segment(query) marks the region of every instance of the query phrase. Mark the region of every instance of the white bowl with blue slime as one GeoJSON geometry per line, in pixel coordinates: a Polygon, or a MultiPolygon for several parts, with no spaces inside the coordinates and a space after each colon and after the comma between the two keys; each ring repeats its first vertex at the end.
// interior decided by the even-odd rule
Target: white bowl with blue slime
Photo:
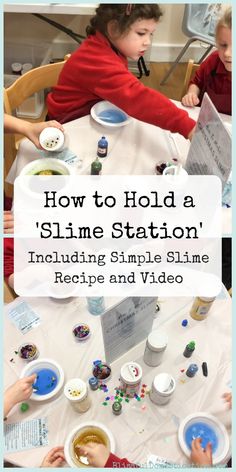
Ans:
{"type": "Polygon", "coordinates": [[[44,401],[52,398],[62,389],[64,382],[64,373],[61,367],[58,363],[51,359],[47,358],[43,358],[30,362],[22,371],[20,377],[21,378],[29,376],[35,373],[37,377],[33,385],[33,392],[30,399],[36,401],[44,401]]]}
{"type": "Polygon", "coordinates": [[[132,118],[125,112],[113,104],[107,101],[100,101],[93,106],[90,111],[92,118],[97,122],[102,125],[106,127],[118,128],[119,127],[125,126],[131,122],[132,118]]]}
{"type": "Polygon", "coordinates": [[[209,441],[212,446],[212,453],[213,465],[220,464],[228,460],[228,456],[230,444],[228,434],[224,425],[214,416],[204,412],[197,412],[186,417],[180,424],[178,432],[178,438],[181,448],[186,456],[190,457],[191,451],[191,445],[193,440],[199,437],[202,439],[201,445],[204,449],[209,441]]]}

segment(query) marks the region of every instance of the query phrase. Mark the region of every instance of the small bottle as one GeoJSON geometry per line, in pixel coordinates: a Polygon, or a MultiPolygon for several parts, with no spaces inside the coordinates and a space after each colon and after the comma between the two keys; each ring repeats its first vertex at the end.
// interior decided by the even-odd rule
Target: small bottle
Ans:
{"type": "Polygon", "coordinates": [[[98,141],[97,154],[98,157],[103,158],[107,156],[108,148],[108,142],[105,137],[106,136],[102,136],[100,140],[98,141]]]}
{"type": "Polygon", "coordinates": [[[33,67],[32,63],[24,63],[22,66],[21,75],[22,75],[29,71],[33,69],[33,67]]]}
{"type": "Polygon", "coordinates": [[[112,404],[112,410],[113,414],[117,415],[117,416],[121,414],[122,410],[122,406],[120,402],[116,401],[112,404]]]}
{"type": "Polygon", "coordinates": [[[193,319],[198,320],[204,320],[208,314],[209,311],[216,297],[196,297],[194,300],[193,304],[190,311],[190,315],[193,319]]]}
{"type": "Polygon", "coordinates": [[[89,381],[89,385],[91,389],[92,390],[94,391],[98,389],[99,383],[97,378],[93,376],[94,377],[90,377],[88,383],[89,381]]]}
{"type": "Polygon", "coordinates": [[[98,156],[95,161],[92,162],[91,167],[91,175],[99,175],[101,174],[102,166],[101,162],[99,161],[98,156]]]}
{"type": "Polygon", "coordinates": [[[195,364],[190,364],[186,372],[186,375],[189,377],[194,377],[198,370],[198,366],[195,364]]]}
{"type": "Polygon", "coordinates": [[[87,303],[89,312],[94,315],[98,315],[102,314],[105,310],[105,308],[104,297],[87,297],[87,303]]]}
{"type": "Polygon", "coordinates": [[[194,341],[190,341],[186,346],[184,351],[183,353],[184,357],[188,358],[191,357],[191,356],[195,349],[195,343],[194,341]]]}

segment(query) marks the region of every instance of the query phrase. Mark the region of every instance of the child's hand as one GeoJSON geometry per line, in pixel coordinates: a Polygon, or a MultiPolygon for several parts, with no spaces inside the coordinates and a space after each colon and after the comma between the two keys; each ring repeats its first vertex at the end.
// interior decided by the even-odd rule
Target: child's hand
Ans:
{"type": "Polygon", "coordinates": [[[185,106],[189,107],[193,107],[199,104],[199,99],[196,93],[190,92],[191,93],[187,93],[182,99],[182,104],[185,106]]]}
{"type": "Polygon", "coordinates": [[[190,459],[192,463],[198,466],[211,466],[212,464],[212,447],[210,442],[208,443],[207,444],[205,449],[202,448],[201,443],[202,439],[200,438],[196,438],[196,439],[192,441],[192,447],[190,459]]]}
{"type": "Polygon", "coordinates": [[[54,468],[59,467],[61,467],[64,462],[65,462],[64,449],[63,447],[56,447],[52,449],[51,449],[45,457],[42,462],[40,466],[41,467],[49,468],[54,467],[54,468]]]}
{"type": "Polygon", "coordinates": [[[14,233],[14,220],[13,215],[11,211],[4,211],[4,234],[10,234],[14,233]]]}
{"type": "Polygon", "coordinates": [[[227,402],[230,409],[232,409],[232,393],[227,392],[225,393],[224,393],[222,397],[224,398],[225,402],[227,402]]]}
{"type": "Polygon", "coordinates": [[[61,124],[54,120],[50,121],[37,123],[27,123],[25,131],[25,136],[27,136],[33,143],[37,148],[42,149],[39,142],[39,136],[43,129],[47,127],[54,127],[59,129],[63,132],[64,132],[64,128],[61,124]]]}
{"type": "Polygon", "coordinates": [[[89,443],[85,446],[83,446],[79,447],[79,453],[82,455],[87,457],[89,464],[90,465],[94,467],[104,467],[108,459],[109,455],[109,451],[106,447],[106,446],[102,444],[93,443],[89,443]]]}
{"type": "Polygon", "coordinates": [[[33,389],[32,385],[34,382],[37,376],[36,374],[32,374],[31,376],[25,377],[17,381],[6,390],[4,394],[4,416],[6,416],[9,412],[16,404],[29,399],[33,391],[33,389]]]}

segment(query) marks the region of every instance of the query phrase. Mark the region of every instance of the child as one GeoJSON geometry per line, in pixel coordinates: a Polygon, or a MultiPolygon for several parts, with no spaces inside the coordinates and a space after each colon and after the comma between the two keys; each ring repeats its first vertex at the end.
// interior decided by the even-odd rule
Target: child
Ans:
{"type": "MultiPolygon", "coordinates": [[[[102,444],[96,444],[92,442],[80,447],[80,454],[86,456],[88,460],[90,466],[94,467],[117,468],[121,468],[140,467],[137,465],[129,462],[127,459],[123,458],[122,459],[109,452],[107,448],[102,444]]],[[[212,456],[212,450],[211,445],[209,442],[204,450],[201,446],[201,438],[197,438],[192,441],[192,447],[190,459],[192,465],[210,467],[213,465],[212,456]]],[[[231,393],[224,393],[223,396],[224,400],[228,403],[229,408],[232,408],[232,397],[231,393]]],[[[231,467],[231,466],[228,462],[228,466],[231,467]]]]}
{"type": "Polygon", "coordinates": [[[63,123],[89,114],[91,107],[96,103],[102,100],[108,100],[123,110],[129,115],[137,119],[181,134],[185,137],[191,139],[195,123],[184,111],[179,109],[167,98],[160,93],[143,85],[128,69],[127,62],[127,57],[137,61],[145,52],[151,44],[151,38],[156,28],[156,24],[162,14],[158,4],[101,4],[96,10],[96,14],[90,21],[91,26],[87,28],[88,37],[66,62],[60,74],[58,84],[47,97],[48,115],[50,119],[54,118],[63,123]]]}
{"type": "MultiPolygon", "coordinates": [[[[33,387],[32,386],[36,378],[36,374],[32,374],[31,376],[25,377],[17,381],[6,390],[4,394],[4,420],[12,408],[19,403],[29,399],[33,391],[33,387]]],[[[40,467],[54,467],[54,468],[62,466],[65,460],[63,449],[63,447],[55,447],[48,452],[43,461],[40,467]]]]}
{"type": "MultiPolygon", "coordinates": [[[[21,134],[30,139],[37,148],[42,149],[39,142],[39,136],[43,129],[49,126],[59,128],[62,132],[64,130],[61,124],[54,120],[49,122],[44,122],[34,123],[28,122],[7,114],[4,114],[4,133],[16,133],[21,134]]],[[[12,234],[14,231],[14,224],[12,212],[10,211],[12,204],[12,200],[4,196],[4,234],[12,234]]]]}
{"type": "Polygon", "coordinates": [[[200,66],[196,73],[194,78],[190,81],[190,85],[187,93],[182,99],[183,105],[191,107],[201,104],[204,93],[207,92],[218,111],[218,112],[231,115],[231,104],[232,60],[232,49],[231,26],[231,9],[227,9],[222,17],[217,24],[215,34],[216,42],[218,50],[209,55],[205,61],[200,66]]]}

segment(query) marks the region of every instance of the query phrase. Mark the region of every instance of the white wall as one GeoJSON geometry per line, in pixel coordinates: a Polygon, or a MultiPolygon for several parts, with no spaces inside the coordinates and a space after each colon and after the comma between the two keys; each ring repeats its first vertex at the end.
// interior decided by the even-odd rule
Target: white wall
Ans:
{"type": "MultiPolygon", "coordinates": [[[[50,42],[62,43],[66,42],[72,44],[65,50],[61,51],[58,45],[54,54],[58,55],[69,52],[77,47],[76,43],[62,32],[47,24],[30,14],[24,13],[5,13],[4,18],[4,32],[5,40],[20,43],[18,41],[35,43],[50,42]]],[[[184,4],[162,4],[161,7],[164,14],[159,23],[153,38],[153,44],[151,54],[151,60],[159,62],[164,61],[173,61],[187,40],[186,36],[182,32],[181,27],[184,10],[184,4]]],[[[89,16],[71,15],[66,15],[62,14],[52,15],[45,15],[78,33],[84,34],[86,25],[89,23],[89,16]]],[[[195,60],[199,55],[199,45],[197,42],[190,50],[188,54],[184,58],[184,62],[191,56],[195,60]]],[[[229,4],[224,4],[225,9],[229,4]]]]}

